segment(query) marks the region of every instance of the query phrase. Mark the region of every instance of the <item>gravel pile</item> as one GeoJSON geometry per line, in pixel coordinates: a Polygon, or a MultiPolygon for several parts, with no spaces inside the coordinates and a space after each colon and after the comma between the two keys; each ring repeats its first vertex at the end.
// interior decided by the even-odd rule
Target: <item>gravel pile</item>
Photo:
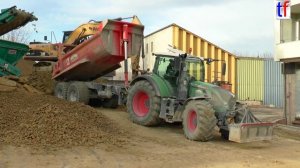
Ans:
{"type": "Polygon", "coordinates": [[[42,92],[46,93],[47,94],[52,94],[54,90],[54,80],[50,79],[52,78],[51,72],[49,71],[38,71],[36,72],[32,72],[32,74],[31,75],[27,77],[28,81],[27,84],[30,85],[35,88],[42,92]]]}
{"type": "Polygon", "coordinates": [[[0,143],[19,146],[20,145],[26,145],[34,147],[60,147],[83,146],[89,146],[101,143],[105,143],[117,145],[122,145],[125,141],[126,134],[120,129],[118,125],[93,108],[79,103],[72,103],[57,99],[51,96],[34,94],[22,91],[16,91],[12,92],[0,92],[0,143]]]}

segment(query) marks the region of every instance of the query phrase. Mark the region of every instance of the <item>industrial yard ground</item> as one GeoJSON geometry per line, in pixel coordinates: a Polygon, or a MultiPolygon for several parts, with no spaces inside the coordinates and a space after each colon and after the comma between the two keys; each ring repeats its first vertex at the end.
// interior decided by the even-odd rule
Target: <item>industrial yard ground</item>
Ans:
{"type": "Polygon", "coordinates": [[[30,146],[1,145],[0,150],[0,167],[259,167],[284,167],[295,168],[300,166],[300,141],[290,136],[282,136],[280,131],[276,129],[274,140],[270,141],[241,144],[225,141],[220,138],[217,131],[215,132],[216,136],[213,141],[203,143],[190,141],[185,138],[180,125],[176,124],[165,124],[159,127],[151,128],[143,127],[132,123],[128,118],[127,113],[122,110],[113,110],[98,108],[97,113],[111,119],[114,125],[106,125],[109,127],[113,127],[117,125],[120,129],[121,133],[117,135],[114,133],[114,139],[123,139],[119,144],[103,142],[98,144],[90,145],[67,147],[59,147],[44,149],[33,148],[30,146]]]}
{"type": "MultiPolygon", "coordinates": [[[[74,167],[171,167],[253,167],[259,168],[264,167],[296,167],[300,167],[300,133],[289,133],[277,126],[273,140],[240,144],[222,140],[216,128],[214,140],[207,142],[196,142],[188,140],[184,137],[181,124],[163,124],[158,127],[144,127],[132,123],[129,119],[125,108],[111,109],[106,109],[96,106],[92,107],[77,103],[72,103],[60,100],[50,95],[52,83],[45,73],[29,73],[26,80],[19,81],[16,88],[10,91],[0,92],[0,168],[5,167],[63,167],[67,168],[74,167]]],[[[274,121],[282,118],[282,111],[278,109],[261,107],[254,107],[253,111],[261,120],[274,121]]]]}

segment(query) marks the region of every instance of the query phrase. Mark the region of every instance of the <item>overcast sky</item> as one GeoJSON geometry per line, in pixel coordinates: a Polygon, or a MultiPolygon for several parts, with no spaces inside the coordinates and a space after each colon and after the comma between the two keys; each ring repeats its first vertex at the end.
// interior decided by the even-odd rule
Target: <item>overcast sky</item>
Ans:
{"type": "MultiPolygon", "coordinates": [[[[10,7],[15,5],[20,8],[33,13],[40,19],[36,22],[38,33],[32,33],[32,40],[41,41],[44,35],[50,36],[50,32],[54,31],[59,42],[62,38],[62,31],[75,29],[79,25],[92,19],[97,20],[103,20],[107,18],[127,17],[128,16],[137,15],[145,26],[145,33],[146,35],[156,30],[172,23],[175,23],[179,25],[233,53],[240,53],[250,55],[256,55],[259,53],[273,53],[274,46],[273,17],[274,4],[272,0],[152,0],[150,1],[142,0],[56,0],[0,0],[0,7],[5,8],[10,7]]],[[[31,23],[28,27],[33,30],[31,23]]]]}

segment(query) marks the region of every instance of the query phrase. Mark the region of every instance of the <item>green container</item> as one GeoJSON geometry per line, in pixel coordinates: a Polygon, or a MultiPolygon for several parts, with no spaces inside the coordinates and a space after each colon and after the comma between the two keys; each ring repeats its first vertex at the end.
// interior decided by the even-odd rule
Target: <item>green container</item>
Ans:
{"type": "MultiPolygon", "coordinates": [[[[16,67],[15,66],[20,59],[28,52],[29,48],[27,45],[15,42],[12,42],[4,40],[0,40],[0,77],[3,76],[11,75],[18,76],[21,74],[20,70],[16,67]]],[[[18,9],[14,6],[6,9],[2,9],[0,15],[0,36],[13,30],[25,25],[29,22],[37,20],[37,18],[31,13],[26,12],[23,10],[18,9]]]]}
{"type": "Polygon", "coordinates": [[[2,40],[0,40],[0,76],[12,75],[19,76],[20,74],[20,70],[16,67],[15,66],[20,59],[28,52],[29,48],[27,45],[19,43],[2,40]]]}

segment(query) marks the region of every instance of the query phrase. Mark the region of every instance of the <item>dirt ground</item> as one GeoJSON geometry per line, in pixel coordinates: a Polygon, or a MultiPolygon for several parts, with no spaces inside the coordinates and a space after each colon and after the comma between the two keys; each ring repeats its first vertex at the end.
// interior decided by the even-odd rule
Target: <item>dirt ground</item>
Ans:
{"type": "MultiPolygon", "coordinates": [[[[23,61],[20,65],[24,77],[28,78],[27,84],[42,92],[33,92],[22,84],[18,84],[18,89],[12,92],[0,92],[0,168],[46,167],[53,168],[90,168],[107,167],[126,168],[139,167],[143,168],[162,167],[184,167],[191,168],[202,167],[225,168],[259,168],[263,167],[286,168],[300,168],[300,134],[287,134],[284,129],[275,128],[275,135],[273,140],[240,144],[222,140],[216,128],[214,140],[207,142],[199,142],[189,141],[184,137],[181,124],[164,124],[158,127],[145,127],[134,124],[129,120],[125,108],[109,109],[88,106],[78,103],[72,103],[57,99],[49,95],[54,88],[49,73],[44,72],[36,73],[29,69],[33,65],[23,61]]],[[[265,121],[274,121],[282,118],[282,110],[269,108],[253,108],[254,114],[265,121]]]]}
{"type": "Polygon", "coordinates": [[[216,129],[214,140],[207,142],[195,142],[185,139],[180,124],[165,124],[159,127],[145,127],[134,124],[128,119],[127,113],[122,110],[112,110],[99,108],[97,112],[103,114],[117,124],[128,134],[126,142],[121,145],[109,144],[100,144],[92,146],[80,146],[68,148],[57,148],[56,150],[42,151],[33,150],[31,147],[19,147],[8,145],[0,145],[0,167],[191,167],[229,167],[255,167],[259,168],[264,167],[273,167],[277,168],[286,167],[291,168],[300,166],[300,141],[295,140],[288,137],[274,136],[274,140],[270,141],[248,143],[246,144],[240,144],[226,141],[221,139],[216,129]]]}

